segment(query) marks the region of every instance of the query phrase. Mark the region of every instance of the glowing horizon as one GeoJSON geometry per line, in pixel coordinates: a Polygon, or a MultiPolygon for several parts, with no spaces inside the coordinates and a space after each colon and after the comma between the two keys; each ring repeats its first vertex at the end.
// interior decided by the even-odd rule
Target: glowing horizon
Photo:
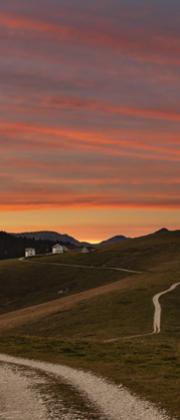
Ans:
{"type": "Polygon", "coordinates": [[[3,41],[0,45],[0,154],[1,158],[0,173],[0,222],[3,229],[9,231],[54,230],[65,232],[82,240],[100,241],[117,234],[136,236],[157,230],[163,226],[172,229],[180,228],[180,110],[179,101],[180,95],[179,60],[180,32],[179,24],[180,6],[176,1],[157,2],[136,0],[108,0],[103,4],[94,0],[72,2],[68,0],[43,0],[27,2],[20,0],[6,0],[0,7],[0,34],[3,41]]]}
{"type": "Polygon", "coordinates": [[[145,214],[143,209],[134,209],[132,215],[132,209],[125,209],[121,211],[121,217],[119,217],[119,209],[106,209],[108,208],[91,209],[90,213],[88,207],[86,210],[70,209],[65,208],[63,211],[58,209],[54,210],[32,210],[16,212],[17,216],[14,218],[12,212],[1,212],[1,230],[8,231],[11,233],[39,231],[49,230],[68,234],[81,241],[93,242],[96,243],[116,235],[122,235],[132,237],[136,237],[151,233],[163,227],[173,230],[179,229],[179,210],[175,210],[171,211],[167,210],[163,212],[159,209],[147,210],[145,214]],[[161,217],[161,223],[156,223],[160,215],[161,217]],[[80,217],[80,222],[72,223],[80,217]],[[52,221],[50,224],[46,224],[48,219],[52,221]],[[59,220],[63,219],[63,223],[59,225],[59,220]],[[133,218],[133,224],[128,223],[133,218]],[[96,218],[95,222],[92,221],[96,218]],[[151,218],[151,224],[149,221],[151,218]]]}

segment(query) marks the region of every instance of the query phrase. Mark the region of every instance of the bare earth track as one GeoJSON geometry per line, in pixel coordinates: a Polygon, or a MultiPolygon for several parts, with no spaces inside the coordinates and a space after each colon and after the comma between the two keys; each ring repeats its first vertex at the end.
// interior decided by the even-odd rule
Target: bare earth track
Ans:
{"type": "Polygon", "coordinates": [[[126,273],[135,274],[140,274],[143,272],[141,271],[133,270],[120,267],[110,266],[105,265],[99,266],[92,265],[78,264],[60,263],[61,262],[56,263],[52,262],[51,263],[43,262],[41,260],[40,264],[38,260],[38,262],[32,258],[28,259],[26,259],[24,257],[19,259],[19,261],[21,261],[26,262],[24,263],[30,262],[34,264],[48,265],[53,266],[59,266],[73,268],[78,268],[94,270],[103,270],[118,271],[126,273]]]}
{"type": "Polygon", "coordinates": [[[160,297],[176,289],[180,284],[180,282],[173,284],[171,287],[164,291],[157,294],[153,297],[153,302],[155,309],[154,315],[154,319],[153,328],[154,326],[153,334],[159,334],[161,331],[161,312],[162,312],[160,303],[159,301],[160,297]]]}
{"type": "MultiPolygon", "coordinates": [[[[81,392],[85,393],[87,398],[98,407],[107,418],[117,420],[168,420],[168,416],[164,413],[160,411],[153,405],[133,395],[127,390],[120,385],[119,387],[109,383],[105,380],[90,373],[60,365],[55,365],[48,363],[32,361],[27,359],[20,359],[4,355],[0,355],[0,362],[9,364],[13,363],[22,366],[26,366],[35,369],[39,369],[45,372],[60,376],[63,380],[72,385],[81,392]]],[[[110,292],[126,289],[130,285],[134,284],[134,277],[130,276],[115,282],[69,296],[60,298],[41,304],[32,306],[4,314],[0,316],[0,331],[6,331],[29,323],[70,308],[76,304],[110,292]]],[[[155,307],[154,316],[154,331],[143,335],[159,334],[161,330],[161,306],[159,300],[161,296],[174,290],[180,283],[176,283],[164,291],[157,294],[152,298],[155,307]]],[[[141,337],[142,335],[128,337],[123,338],[141,337]]],[[[120,338],[110,340],[115,341],[120,338]]]]}
{"type": "MultiPolygon", "coordinates": [[[[128,284],[132,282],[132,277],[126,277],[126,278],[112,283],[95,288],[91,289],[65,297],[59,298],[42,304],[29,306],[25,308],[7,313],[7,314],[0,315],[0,331],[11,329],[20,326],[24,325],[29,322],[37,321],[45,317],[70,308],[75,305],[83,301],[89,300],[98,296],[112,292],[118,290],[122,290],[126,288],[128,284]]],[[[155,308],[154,312],[153,325],[153,331],[149,333],[132,336],[127,338],[132,338],[146,336],[154,334],[159,334],[161,330],[161,306],[159,301],[160,297],[172,291],[180,285],[180,282],[174,284],[166,290],[155,295],[152,299],[155,308]]],[[[104,341],[109,342],[117,341],[120,338],[118,337],[104,341]]],[[[131,273],[134,271],[130,271],[131,273]]]]}
{"type": "Polygon", "coordinates": [[[47,316],[69,308],[82,301],[85,301],[91,299],[100,295],[106,294],[117,290],[121,290],[126,288],[128,283],[132,281],[132,278],[126,277],[126,278],[118,281],[82,292],[78,293],[65,297],[59,298],[55,300],[47,302],[42,304],[30,306],[29,307],[7,313],[0,316],[0,331],[6,330],[20,326],[27,324],[25,323],[36,321],[43,318],[47,316]]]}
{"type": "MultiPolygon", "coordinates": [[[[162,411],[158,409],[152,404],[133,395],[126,389],[120,385],[119,387],[110,383],[104,379],[97,376],[91,373],[75,369],[62,365],[42,362],[20,358],[12,357],[0,354],[0,361],[10,365],[12,363],[21,366],[25,366],[35,370],[39,370],[62,378],[67,383],[75,387],[79,392],[84,394],[89,401],[94,404],[107,419],[112,420],[169,420],[168,416],[162,411]]],[[[74,420],[72,416],[70,420],[74,420]]],[[[44,420],[46,419],[41,417],[44,420]]]]}

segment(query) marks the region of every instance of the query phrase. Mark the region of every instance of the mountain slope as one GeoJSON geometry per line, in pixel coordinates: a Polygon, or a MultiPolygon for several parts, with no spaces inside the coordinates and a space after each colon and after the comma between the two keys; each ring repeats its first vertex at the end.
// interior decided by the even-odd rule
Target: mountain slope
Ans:
{"type": "Polygon", "coordinates": [[[31,238],[29,239],[40,240],[46,240],[54,242],[58,242],[65,245],[78,246],[80,246],[81,243],[79,241],[72,237],[66,234],[62,234],[52,231],[37,231],[33,232],[27,232],[14,234],[17,236],[15,237],[31,238]]]}
{"type": "Polygon", "coordinates": [[[107,245],[116,244],[116,243],[129,239],[125,236],[121,235],[117,235],[113,237],[103,241],[98,245],[107,245]]]}

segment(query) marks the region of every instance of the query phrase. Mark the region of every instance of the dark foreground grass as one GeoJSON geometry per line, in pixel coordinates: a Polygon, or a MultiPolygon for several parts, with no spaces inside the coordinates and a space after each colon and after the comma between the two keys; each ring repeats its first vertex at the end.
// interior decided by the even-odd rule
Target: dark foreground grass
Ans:
{"type": "MultiPolygon", "coordinates": [[[[89,337],[93,340],[103,340],[138,334],[144,334],[152,332],[153,328],[153,321],[154,307],[152,301],[153,296],[157,293],[166,289],[172,284],[178,281],[180,274],[178,271],[173,273],[172,272],[170,278],[168,273],[145,274],[133,277],[126,284],[123,288],[107,294],[98,296],[93,298],[88,301],[83,301],[67,309],[61,310],[38,321],[34,320],[32,323],[28,323],[28,334],[36,335],[44,337],[53,337],[79,338],[83,339],[89,337]]],[[[180,331],[179,325],[180,313],[180,287],[173,292],[161,298],[162,310],[162,330],[169,334],[172,330],[177,337],[180,331]]],[[[27,330],[27,326],[16,329],[17,333],[24,335],[27,330]]]]}
{"type": "Polygon", "coordinates": [[[0,261],[0,313],[3,313],[55,299],[72,294],[76,293],[124,278],[130,274],[106,270],[92,270],[84,268],[80,269],[75,267],[68,267],[56,266],[48,264],[41,264],[37,261],[35,264],[33,261],[23,262],[16,260],[9,261],[0,261]]]}

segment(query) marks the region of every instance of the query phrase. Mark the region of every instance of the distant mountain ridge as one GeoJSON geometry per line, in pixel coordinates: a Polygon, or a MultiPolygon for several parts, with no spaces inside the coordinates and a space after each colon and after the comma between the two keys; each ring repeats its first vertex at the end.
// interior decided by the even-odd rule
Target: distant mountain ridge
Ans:
{"type": "Polygon", "coordinates": [[[154,234],[165,234],[170,232],[170,230],[164,227],[154,232],[154,234]]]}
{"type": "Polygon", "coordinates": [[[80,246],[81,246],[81,242],[71,236],[67,234],[62,234],[57,232],[51,231],[35,231],[33,232],[24,232],[15,234],[16,237],[26,238],[31,239],[35,239],[33,240],[38,241],[40,240],[45,241],[58,242],[65,245],[70,245],[75,247],[80,246]]]}
{"type": "Polygon", "coordinates": [[[0,233],[0,259],[17,258],[23,256],[26,247],[32,247],[36,249],[37,254],[44,254],[48,253],[52,251],[52,247],[55,243],[59,243],[65,246],[69,249],[80,249],[85,246],[89,248],[92,247],[97,249],[104,246],[119,245],[129,239],[132,241],[138,239],[148,238],[158,237],[165,240],[169,237],[180,236],[180,230],[171,231],[166,228],[162,228],[157,231],[141,237],[137,238],[129,238],[125,236],[121,235],[117,235],[111,238],[101,242],[95,246],[89,243],[79,241],[75,238],[67,234],[62,234],[57,232],[49,231],[24,232],[22,233],[9,233],[2,231],[0,233]]]}
{"type": "Polygon", "coordinates": [[[101,242],[100,243],[99,245],[106,245],[110,244],[109,245],[118,243],[119,242],[126,241],[124,240],[131,239],[123,235],[117,235],[101,242]]]}
{"type": "MultiPolygon", "coordinates": [[[[90,243],[86,242],[82,242],[71,236],[67,234],[63,234],[53,231],[36,231],[32,232],[25,232],[13,234],[17,237],[24,238],[33,239],[36,241],[40,240],[45,241],[59,242],[60,243],[68,246],[69,245],[76,247],[79,247],[84,245],[87,246],[92,246],[90,243]]],[[[110,238],[99,243],[98,245],[102,245],[109,244],[117,243],[121,241],[129,239],[129,238],[123,235],[117,235],[115,236],[110,238]]]]}
{"type": "MultiPolygon", "coordinates": [[[[78,240],[70,235],[53,231],[34,231],[30,232],[23,232],[12,234],[17,237],[22,238],[32,239],[36,241],[43,241],[58,242],[64,245],[72,247],[93,246],[92,244],[84,241],[82,242],[78,240]]],[[[116,235],[100,242],[97,244],[98,246],[115,244],[133,238],[123,235],[116,235]]],[[[166,234],[171,233],[171,230],[170,230],[165,227],[163,227],[156,231],[143,236],[153,235],[166,234]]]]}

